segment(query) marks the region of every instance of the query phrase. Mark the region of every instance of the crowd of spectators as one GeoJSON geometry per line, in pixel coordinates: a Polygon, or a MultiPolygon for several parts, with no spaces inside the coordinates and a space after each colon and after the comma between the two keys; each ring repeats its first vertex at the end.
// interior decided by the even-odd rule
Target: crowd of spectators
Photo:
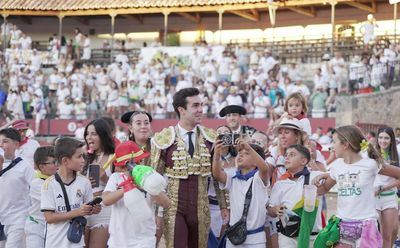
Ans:
{"type": "MultiPolygon", "coordinates": [[[[277,54],[268,49],[260,51],[248,46],[237,46],[235,50],[222,49],[204,44],[193,46],[189,56],[171,56],[162,50],[160,41],[153,42],[150,46],[161,48],[151,59],[144,59],[143,54],[136,60],[131,60],[123,51],[118,52],[113,63],[107,64],[94,64],[90,62],[91,52],[90,38],[77,28],[72,39],[58,39],[57,34],[49,39],[48,51],[44,57],[41,52],[31,49],[32,39],[14,25],[10,24],[1,32],[6,30],[10,48],[1,57],[0,73],[2,78],[7,78],[8,89],[7,100],[3,102],[3,110],[9,117],[18,119],[36,118],[37,122],[46,117],[65,119],[75,118],[82,120],[106,113],[113,117],[117,117],[128,109],[149,111],[156,118],[173,118],[172,97],[177,90],[193,86],[199,88],[204,105],[203,110],[205,115],[212,118],[224,107],[232,104],[245,106],[250,117],[276,119],[283,111],[284,98],[294,92],[300,92],[307,98],[310,110],[308,114],[314,117],[332,116],[336,109],[336,94],[345,92],[353,94],[369,87],[389,87],[393,81],[399,48],[389,44],[378,44],[373,47],[371,55],[354,56],[350,62],[346,62],[339,51],[332,58],[328,53],[323,56],[312,80],[306,80],[309,68],[301,64],[281,65],[277,54]],[[54,66],[47,68],[42,67],[46,60],[51,60],[54,66]]],[[[133,46],[133,39],[123,42],[116,42],[117,49],[133,46]]]]}

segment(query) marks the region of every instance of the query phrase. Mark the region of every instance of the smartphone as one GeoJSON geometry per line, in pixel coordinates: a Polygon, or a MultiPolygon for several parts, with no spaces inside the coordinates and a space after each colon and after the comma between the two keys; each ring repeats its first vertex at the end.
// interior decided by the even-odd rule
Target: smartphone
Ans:
{"type": "Polygon", "coordinates": [[[99,187],[100,185],[100,166],[96,164],[90,164],[88,170],[88,176],[94,180],[95,180],[95,184],[91,186],[95,187],[99,187]]]}
{"type": "Polygon", "coordinates": [[[86,204],[89,205],[93,206],[97,204],[100,204],[102,202],[102,198],[100,197],[96,197],[91,201],[86,204]]]}
{"type": "Polygon", "coordinates": [[[240,136],[239,134],[234,134],[230,133],[228,134],[224,134],[218,135],[218,139],[221,140],[223,145],[226,146],[233,146],[236,142],[237,138],[238,140],[240,136]]]}

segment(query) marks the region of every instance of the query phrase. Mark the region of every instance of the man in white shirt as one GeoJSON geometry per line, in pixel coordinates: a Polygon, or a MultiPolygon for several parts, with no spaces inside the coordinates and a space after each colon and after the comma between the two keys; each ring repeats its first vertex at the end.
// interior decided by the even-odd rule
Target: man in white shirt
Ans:
{"type": "Polygon", "coordinates": [[[179,77],[179,81],[177,83],[176,90],[177,92],[181,90],[182,89],[189,88],[193,86],[192,83],[186,80],[185,81],[185,77],[182,73],[179,77]]]}
{"type": "Polygon", "coordinates": [[[21,141],[21,137],[18,131],[12,128],[8,128],[0,130],[0,147],[4,152],[4,162],[2,166],[2,170],[0,176],[0,221],[3,226],[4,224],[4,232],[6,237],[6,241],[0,242],[0,246],[10,247],[25,247],[24,228],[28,213],[30,203],[29,194],[29,185],[33,178],[34,174],[33,166],[29,164],[23,159],[19,159],[16,155],[17,150],[21,141]],[[16,166],[11,167],[12,163],[16,166]]]}
{"type": "Polygon", "coordinates": [[[30,36],[27,36],[23,31],[21,34],[21,37],[19,41],[21,46],[21,49],[24,50],[31,49],[32,40],[31,40],[30,36]]]}
{"type": "Polygon", "coordinates": [[[291,89],[291,90],[290,94],[298,92],[300,92],[307,100],[310,95],[310,92],[307,86],[305,85],[300,77],[298,77],[297,79],[296,77],[295,83],[291,89]]]}
{"type": "Polygon", "coordinates": [[[253,103],[255,108],[254,109],[254,118],[266,118],[267,116],[268,107],[270,107],[270,101],[269,97],[265,96],[263,91],[260,87],[257,92],[257,96],[254,98],[253,103]]]}
{"type": "Polygon", "coordinates": [[[65,83],[61,82],[59,88],[56,93],[57,97],[59,103],[63,102],[64,100],[65,99],[71,95],[71,94],[70,90],[66,87],[65,83]]]}
{"type": "Polygon", "coordinates": [[[241,96],[237,94],[237,90],[236,87],[231,87],[229,91],[230,91],[229,94],[226,99],[228,105],[236,105],[243,106],[243,100],[241,96]]]}
{"type": "Polygon", "coordinates": [[[21,137],[21,141],[19,145],[19,147],[16,153],[16,156],[18,156],[22,158],[33,167],[34,167],[34,159],[33,161],[34,154],[36,150],[41,145],[37,141],[28,137],[27,134],[29,127],[27,122],[23,120],[17,120],[12,124],[12,128],[17,129],[21,137]]]}
{"type": "Polygon", "coordinates": [[[74,110],[74,105],[72,104],[72,100],[69,98],[65,98],[64,101],[59,103],[58,106],[58,114],[60,119],[72,119],[73,114],[74,110]]]}

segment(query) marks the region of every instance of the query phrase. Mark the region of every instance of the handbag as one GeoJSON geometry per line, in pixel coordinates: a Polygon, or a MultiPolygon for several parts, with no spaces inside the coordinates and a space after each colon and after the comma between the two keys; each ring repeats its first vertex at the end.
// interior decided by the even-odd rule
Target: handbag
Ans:
{"type": "Polygon", "coordinates": [[[4,224],[3,226],[0,222],[0,241],[2,241],[6,240],[6,237],[4,229],[4,224]]]}
{"type": "MultiPolygon", "coordinates": [[[[70,224],[67,233],[67,237],[70,242],[74,243],[78,243],[81,241],[87,221],[85,217],[81,216],[74,218],[70,220],[70,224]]],[[[71,210],[67,193],[64,184],[59,176],[56,172],[55,177],[56,181],[59,183],[63,192],[65,202],[66,206],[67,212],[70,212],[71,210]]]]}
{"type": "Polygon", "coordinates": [[[351,241],[355,241],[361,238],[363,224],[362,221],[343,221],[339,223],[340,237],[342,239],[348,240],[351,241]]]}
{"type": "Polygon", "coordinates": [[[339,225],[341,221],[342,220],[334,215],[329,219],[327,226],[324,229],[320,231],[314,242],[313,248],[333,247],[338,241],[339,243],[340,236],[339,225]]]}
{"type": "Polygon", "coordinates": [[[237,221],[234,225],[230,226],[225,230],[225,234],[226,236],[230,241],[233,245],[239,245],[245,242],[248,233],[247,228],[247,217],[250,204],[252,195],[252,187],[253,181],[252,181],[249,188],[246,193],[244,207],[243,211],[242,216],[239,221],[237,221]]]}
{"type": "MultiPolygon", "coordinates": [[[[295,238],[299,236],[301,224],[301,217],[297,215],[294,213],[290,214],[287,214],[287,224],[284,226],[281,220],[280,220],[276,223],[278,232],[279,232],[286,236],[291,238],[295,238]]],[[[304,175],[304,181],[303,186],[305,185],[309,185],[310,175],[309,173],[304,175]]]]}
{"type": "MultiPolygon", "coordinates": [[[[0,172],[0,177],[15,166],[23,159],[19,157],[18,157],[12,161],[9,165],[9,166],[4,169],[3,168],[0,172]]],[[[6,240],[6,235],[4,229],[4,224],[3,226],[0,222],[0,241],[2,241],[6,240]]]]}

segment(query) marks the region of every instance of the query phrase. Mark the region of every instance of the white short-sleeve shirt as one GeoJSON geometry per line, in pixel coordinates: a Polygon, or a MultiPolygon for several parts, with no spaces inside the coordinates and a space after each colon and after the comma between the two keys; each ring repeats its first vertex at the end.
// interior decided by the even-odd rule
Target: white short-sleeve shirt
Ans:
{"type": "MultiPolygon", "coordinates": [[[[131,214],[125,206],[123,198],[119,200],[111,206],[111,214],[109,228],[110,236],[108,242],[108,246],[112,248],[114,247],[125,248],[146,248],[155,247],[156,243],[155,235],[156,231],[155,219],[153,214],[149,215],[145,220],[140,223],[135,222],[131,214]]],[[[103,192],[113,192],[117,190],[119,185],[124,181],[121,176],[124,173],[113,173],[109,178],[109,180],[103,192]]],[[[151,208],[153,207],[150,195],[143,193],[143,195],[151,208]]]]}
{"type": "MultiPolygon", "coordinates": [[[[66,213],[67,211],[63,192],[60,184],[56,181],[54,175],[45,181],[42,187],[41,194],[41,211],[52,211],[56,213],[66,213]]],[[[93,199],[93,195],[90,181],[85,176],[77,175],[75,179],[69,184],[65,184],[65,188],[68,196],[71,210],[79,209],[83,204],[87,203],[93,199]]],[[[66,221],[52,224],[47,223],[46,230],[45,247],[61,247],[65,248],[80,247],[84,247],[84,239],[82,238],[80,243],[74,244],[67,239],[67,233],[70,221],[66,221]]]]}
{"type": "MultiPolygon", "coordinates": [[[[226,170],[227,176],[227,180],[222,189],[226,189],[229,191],[230,207],[230,219],[229,224],[234,225],[242,216],[243,210],[244,208],[245,196],[249,188],[252,181],[253,181],[252,190],[252,196],[247,218],[247,230],[253,230],[265,225],[266,215],[266,205],[268,201],[267,187],[260,177],[259,172],[255,173],[254,177],[247,180],[241,180],[234,178],[235,172],[234,170],[226,170]]],[[[264,231],[250,235],[248,235],[243,245],[258,244],[267,242],[264,231]]]]}
{"type": "Polygon", "coordinates": [[[346,164],[342,158],[339,158],[332,163],[330,169],[330,177],[337,182],[338,197],[337,202],[337,216],[344,220],[358,220],[377,219],[378,215],[375,206],[375,192],[373,183],[379,171],[379,169],[376,161],[368,158],[364,158],[352,164],[346,164]]]}
{"type": "MultiPolygon", "coordinates": [[[[34,175],[34,170],[32,165],[23,160],[22,159],[19,163],[5,173],[0,177],[0,222],[4,225],[16,224],[20,224],[25,223],[26,219],[28,215],[28,211],[30,203],[29,194],[29,185],[33,179],[34,175]]],[[[3,169],[7,168],[10,165],[11,161],[5,161],[3,164],[3,169]]]]}
{"type": "MultiPolygon", "coordinates": [[[[293,210],[297,203],[301,200],[303,196],[304,182],[304,176],[300,176],[297,180],[284,179],[286,180],[280,180],[275,183],[271,190],[270,203],[271,206],[284,205],[288,209],[293,210]]],[[[318,197],[319,202],[317,216],[313,231],[317,232],[322,229],[321,211],[322,209],[322,196],[318,197]]],[[[314,178],[323,173],[318,171],[311,171],[310,174],[309,183],[311,183],[314,178]]]]}

